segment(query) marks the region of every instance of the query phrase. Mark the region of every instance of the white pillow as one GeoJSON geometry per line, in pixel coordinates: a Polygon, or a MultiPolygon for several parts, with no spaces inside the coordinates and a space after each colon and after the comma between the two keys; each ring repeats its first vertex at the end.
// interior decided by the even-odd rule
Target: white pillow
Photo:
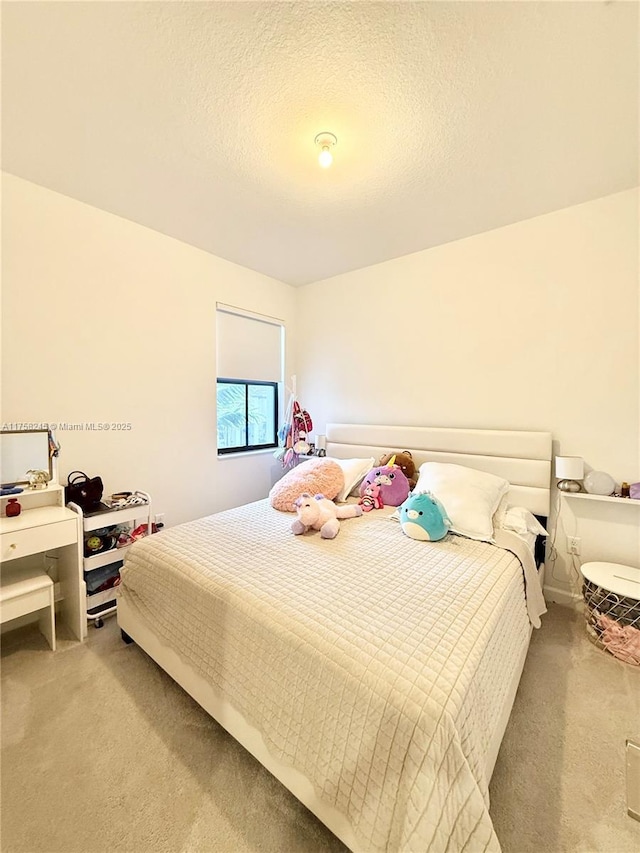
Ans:
{"type": "Polygon", "coordinates": [[[359,485],[363,478],[374,465],[375,461],[373,457],[367,458],[358,458],[342,459],[331,457],[333,461],[337,463],[342,468],[345,482],[343,488],[335,498],[335,502],[344,502],[355,487],[359,485]]]}
{"type": "Polygon", "coordinates": [[[452,523],[451,531],[475,540],[493,541],[493,516],[502,498],[509,489],[509,482],[498,476],[459,465],[446,463],[426,462],[420,466],[416,491],[429,491],[441,501],[452,523]]]}
{"type": "Polygon", "coordinates": [[[500,527],[514,532],[520,535],[524,535],[528,533],[545,536],[549,535],[545,529],[531,512],[524,507],[516,507],[508,506],[503,513],[498,511],[494,520],[496,527],[500,527]]]}

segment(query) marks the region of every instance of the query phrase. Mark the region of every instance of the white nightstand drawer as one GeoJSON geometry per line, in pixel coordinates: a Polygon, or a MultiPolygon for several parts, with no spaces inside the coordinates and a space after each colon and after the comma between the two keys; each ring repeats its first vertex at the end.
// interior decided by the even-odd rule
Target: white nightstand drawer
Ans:
{"type": "Polygon", "coordinates": [[[7,561],[68,545],[77,541],[77,523],[73,518],[55,523],[4,533],[0,536],[0,553],[2,561],[7,561]]]}

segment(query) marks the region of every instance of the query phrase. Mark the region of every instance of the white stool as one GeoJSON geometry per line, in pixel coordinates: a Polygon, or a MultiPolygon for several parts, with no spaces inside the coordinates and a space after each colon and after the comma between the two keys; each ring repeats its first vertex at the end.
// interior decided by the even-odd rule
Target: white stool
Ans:
{"type": "Polygon", "coordinates": [[[54,584],[52,580],[42,569],[14,569],[5,565],[0,576],[0,624],[8,621],[40,610],[39,627],[54,652],[56,648],[55,619],[54,584]]]}

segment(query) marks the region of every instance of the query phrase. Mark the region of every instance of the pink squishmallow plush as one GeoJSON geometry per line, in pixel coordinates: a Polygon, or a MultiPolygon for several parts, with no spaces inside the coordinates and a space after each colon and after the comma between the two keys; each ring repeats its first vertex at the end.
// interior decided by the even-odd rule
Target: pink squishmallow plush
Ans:
{"type": "Polygon", "coordinates": [[[400,467],[392,464],[372,468],[365,477],[360,486],[360,497],[364,496],[368,487],[376,485],[380,488],[379,495],[384,506],[399,506],[407,499],[410,489],[408,480],[400,467]]]}
{"type": "Polygon", "coordinates": [[[328,499],[333,500],[344,486],[344,475],[341,467],[333,459],[313,457],[306,461],[302,462],[283,477],[273,486],[269,494],[271,506],[278,510],[288,512],[297,512],[296,500],[304,492],[312,494],[321,493],[328,499]]]}

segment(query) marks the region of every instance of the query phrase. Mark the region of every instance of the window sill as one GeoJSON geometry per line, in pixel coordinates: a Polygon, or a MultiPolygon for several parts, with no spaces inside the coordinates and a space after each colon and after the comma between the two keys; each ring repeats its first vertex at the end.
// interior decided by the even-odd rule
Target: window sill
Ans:
{"type": "Polygon", "coordinates": [[[256,450],[235,452],[233,453],[217,454],[217,459],[219,460],[236,459],[259,455],[274,454],[278,448],[274,447],[275,448],[268,448],[256,450]]]}

